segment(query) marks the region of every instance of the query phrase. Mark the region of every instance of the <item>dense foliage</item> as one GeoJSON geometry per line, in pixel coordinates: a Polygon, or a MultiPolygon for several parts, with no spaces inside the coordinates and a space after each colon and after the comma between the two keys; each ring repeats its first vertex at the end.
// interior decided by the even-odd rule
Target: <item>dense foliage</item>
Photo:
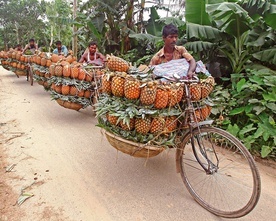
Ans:
{"type": "Polygon", "coordinates": [[[276,125],[275,121],[276,117],[276,72],[264,67],[256,67],[256,70],[248,69],[244,74],[235,74],[231,75],[233,84],[225,89],[221,86],[217,86],[212,96],[216,104],[212,111],[214,119],[217,119],[216,124],[225,129],[242,140],[247,148],[253,152],[260,153],[261,157],[266,157],[268,156],[276,158],[276,125]]]}

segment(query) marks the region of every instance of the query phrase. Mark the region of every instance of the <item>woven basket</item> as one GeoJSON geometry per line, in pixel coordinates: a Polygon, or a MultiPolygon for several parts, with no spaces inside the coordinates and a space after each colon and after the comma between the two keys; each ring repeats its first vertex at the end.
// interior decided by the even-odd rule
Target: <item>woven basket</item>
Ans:
{"type": "Polygon", "coordinates": [[[107,138],[107,139],[112,146],[118,150],[122,152],[130,155],[134,157],[149,158],[157,155],[161,153],[165,148],[156,146],[148,146],[150,145],[145,146],[144,144],[138,143],[133,142],[122,138],[115,135],[106,131],[105,130],[105,134],[107,138]]]}

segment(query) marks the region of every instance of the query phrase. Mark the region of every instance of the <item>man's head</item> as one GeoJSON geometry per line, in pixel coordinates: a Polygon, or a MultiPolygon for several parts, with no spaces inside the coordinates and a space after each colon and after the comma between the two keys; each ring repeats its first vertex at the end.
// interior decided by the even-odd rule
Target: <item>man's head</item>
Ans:
{"type": "Polygon", "coordinates": [[[89,43],[89,51],[92,55],[93,54],[97,51],[97,43],[93,41],[89,43]]]}
{"type": "Polygon", "coordinates": [[[163,29],[162,33],[163,37],[167,37],[169,35],[178,35],[178,29],[175,25],[171,24],[167,24],[169,25],[165,25],[163,28],[163,29]]]}
{"type": "Polygon", "coordinates": [[[35,41],[34,39],[30,39],[29,42],[29,43],[32,47],[33,45],[34,47],[35,41]]]}
{"type": "Polygon", "coordinates": [[[165,45],[165,46],[170,47],[174,47],[176,44],[176,42],[178,38],[178,29],[175,25],[171,24],[170,24],[163,26],[163,30],[162,32],[163,38],[165,45]]]}
{"type": "Polygon", "coordinates": [[[19,44],[16,45],[17,50],[21,50],[22,46],[19,44]]]}
{"type": "Polygon", "coordinates": [[[56,47],[59,49],[61,49],[62,45],[62,42],[58,40],[57,42],[56,40],[56,47]]]}

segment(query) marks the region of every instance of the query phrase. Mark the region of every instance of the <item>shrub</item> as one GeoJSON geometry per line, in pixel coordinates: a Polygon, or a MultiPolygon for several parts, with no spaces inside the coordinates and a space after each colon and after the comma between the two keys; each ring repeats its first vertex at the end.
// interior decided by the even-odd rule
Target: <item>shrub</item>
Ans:
{"type": "Polygon", "coordinates": [[[276,159],[276,126],[275,122],[276,116],[276,72],[266,68],[258,70],[246,70],[246,74],[231,74],[231,87],[224,88],[218,85],[212,95],[215,106],[212,111],[213,117],[217,119],[215,121],[216,125],[225,129],[240,139],[250,151],[264,158],[267,157],[276,159]]]}

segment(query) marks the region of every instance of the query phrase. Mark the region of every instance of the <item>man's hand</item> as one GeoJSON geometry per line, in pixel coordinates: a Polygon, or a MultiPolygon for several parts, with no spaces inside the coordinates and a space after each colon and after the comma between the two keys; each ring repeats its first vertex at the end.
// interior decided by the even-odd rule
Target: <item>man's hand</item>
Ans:
{"type": "Polygon", "coordinates": [[[187,74],[187,78],[190,79],[191,79],[194,77],[192,76],[196,76],[195,72],[193,72],[189,71],[187,74]]]}

